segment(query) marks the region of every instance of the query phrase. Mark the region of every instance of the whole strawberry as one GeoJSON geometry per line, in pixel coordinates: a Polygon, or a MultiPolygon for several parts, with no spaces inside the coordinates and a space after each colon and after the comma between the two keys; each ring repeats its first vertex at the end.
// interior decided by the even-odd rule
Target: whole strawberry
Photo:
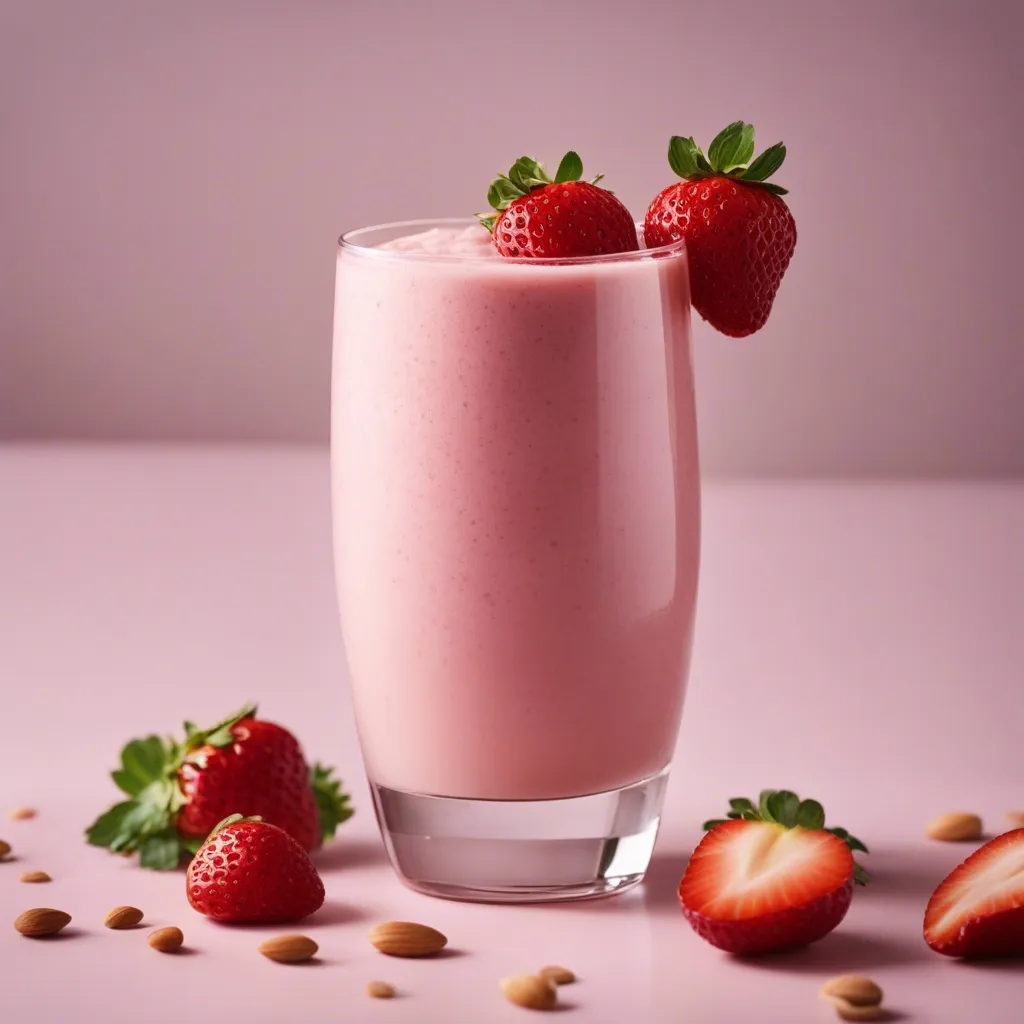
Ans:
{"type": "Polygon", "coordinates": [[[297,921],[315,912],[323,904],[325,893],[323,883],[306,851],[285,831],[256,817],[244,818],[240,815],[233,815],[219,823],[188,866],[186,885],[187,900],[196,911],[220,921],[234,923],[275,923],[297,921]]]}
{"type": "Polygon", "coordinates": [[[112,807],[95,821],[86,833],[89,842],[124,854],[139,850],[142,867],[167,870],[176,867],[184,856],[197,850],[216,825],[233,812],[260,816],[264,821],[284,829],[306,850],[316,849],[352,812],[346,796],[329,770],[317,764],[310,771],[296,738],[282,726],[256,718],[256,705],[250,705],[205,731],[186,721],[184,743],[153,736],[129,742],[121,752],[122,768],[112,773],[114,781],[130,798],[112,807]]]}
{"type": "Polygon", "coordinates": [[[706,157],[691,138],[673,137],[669,145],[669,165],[684,180],[668,186],[651,203],[645,216],[644,235],[647,247],[657,247],[685,237],[688,251],[692,304],[699,314],[722,334],[735,337],[748,336],[765,325],[782,278],[792,258],[797,238],[795,222],[782,196],[787,190],[766,181],[781,165],[787,152],[783,143],[774,144],[754,160],[754,127],[739,120],[728,126],[713,140],[706,157]]]}
{"type": "Polygon", "coordinates": [[[627,208],[611,192],[597,186],[600,175],[589,182],[580,180],[584,166],[579,156],[570,150],[561,160],[554,179],[549,177],[540,163],[525,155],[515,162],[507,175],[499,175],[492,183],[488,192],[488,204],[498,212],[478,215],[482,224],[491,231],[496,248],[502,256],[520,258],[567,258],[635,251],[639,248],[636,226],[627,208]]]}

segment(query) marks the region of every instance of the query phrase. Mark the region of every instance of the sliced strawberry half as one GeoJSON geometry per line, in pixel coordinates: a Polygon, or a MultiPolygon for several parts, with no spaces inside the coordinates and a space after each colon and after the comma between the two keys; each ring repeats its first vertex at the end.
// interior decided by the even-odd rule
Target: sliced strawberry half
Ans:
{"type": "Polygon", "coordinates": [[[694,852],[680,884],[679,895],[685,917],[699,935],[714,946],[732,953],[751,954],[797,948],[818,940],[835,928],[846,914],[852,898],[855,865],[851,851],[843,840],[827,831],[785,826],[768,821],[734,820],[718,824],[705,837],[694,852]]]}
{"type": "Polygon", "coordinates": [[[935,890],[926,908],[924,923],[924,936],[928,945],[937,952],[948,956],[972,959],[1024,955],[1024,827],[998,836],[981,847],[950,873],[935,890]]]}

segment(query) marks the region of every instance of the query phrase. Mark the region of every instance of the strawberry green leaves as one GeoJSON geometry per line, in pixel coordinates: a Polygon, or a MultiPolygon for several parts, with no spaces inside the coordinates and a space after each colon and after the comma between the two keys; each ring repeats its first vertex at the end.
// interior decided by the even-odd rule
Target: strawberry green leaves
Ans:
{"type": "Polygon", "coordinates": [[[121,751],[121,767],[112,773],[113,780],[131,799],[115,805],[97,819],[86,831],[87,841],[92,845],[106,847],[117,853],[139,853],[141,866],[169,871],[178,865],[181,849],[173,824],[174,816],[184,802],[176,774],[182,750],[173,740],[164,740],[155,735],[129,742],[121,751]]]}
{"type": "Polygon", "coordinates": [[[342,791],[339,781],[333,778],[331,769],[317,763],[311,769],[311,784],[318,810],[322,838],[324,842],[334,837],[337,827],[352,816],[353,812],[348,794],[342,791]]]}
{"type": "MultiPolygon", "coordinates": [[[[492,181],[487,194],[488,205],[500,214],[515,201],[537,188],[552,184],[581,180],[584,166],[580,157],[575,151],[569,151],[562,157],[553,179],[548,175],[542,164],[530,157],[524,156],[515,161],[507,174],[500,174],[492,181]]],[[[487,212],[476,215],[483,226],[492,231],[498,218],[496,213],[487,212]]],[[[599,175],[590,181],[595,185],[604,175],[599,175]]]]}
{"type": "Polygon", "coordinates": [[[674,172],[683,179],[694,181],[717,175],[725,176],[760,186],[778,195],[786,194],[787,190],[766,180],[782,165],[786,154],[784,143],[775,143],[754,160],[754,126],[742,121],[736,121],[726,127],[712,141],[706,158],[692,137],[672,136],[668,149],[668,161],[674,172]]]}
{"type": "Polygon", "coordinates": [[[708,160],[715,173],[728,173],[737,169],[745,168],[754,155],[754,126],[741,121],[732,123],[715,137],[708,149],[708,160]]]}
{"type": "MultiPolygon", "coordinates": [[[[842,827],[825,828],[826,818],[824,808],[818,801],[811,799],[801,800],[794,792],[783,790],[764,790],[760,793],[757,805],[747,798],[733,798],[729,801],[730,809],[725,819],[711,819],[703,823],[702,828],[708,831],[728,820],[766,821],[790,828],[798,827],[816,831],[828,831],[844,842],[852,852],[869,852],[867,846],[842,827]]],[[[870,877],[864,868],[855,863],[854,878],[858,884],[866,884],[870,877]]]]}

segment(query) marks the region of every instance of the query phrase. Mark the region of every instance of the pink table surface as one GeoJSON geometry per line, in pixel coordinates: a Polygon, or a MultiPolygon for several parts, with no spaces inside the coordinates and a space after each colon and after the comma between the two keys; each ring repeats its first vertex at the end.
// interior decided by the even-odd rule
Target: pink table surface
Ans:
{"type": "Polygon", "coordinates": [[[934,956],[919,937],[923,907],[933,886],[972,848],[924,841],[924,822],[945,809],[974,809],[998,832],[1008,809],[1024,809],[1020,724],[1024,715],[1024,485],[707,482],[704,497],[704,562],[691,686],[661,836],[646,885],[617,899],[573,906],[506,908],[439,902],[405,890],[386,868],[361,770],[333,593],[327,454],[314,449],[190,449],[10,446],[0,449],[0,805],[38,807],[35,821],[0,821],[17,858],[0,870],[0,1022],[180,1022],[185,1013],[251,1022],[510,1022],[529,1018],[498,995],[497,979],[553,961],[572,967],[582,980],[561,994],[574,1019],[590,1022],[826,1022],[837,1018],[816,996],[821,981],[838,972],[868,972],[886,989],[890,1020],[999,1024],[1024,1020],[1024,961],[972,966],[934,956]],[[122,740],[148,730],[174,730],[184,717],[210,721],[251,697],[299,734],[309,754],[335,763],[354,791],[358,813],[318,860],[329,895],[324,910],[301,927],[322,946],[319,964],[284,968],[254,952],[265,930],[217,927],[187,907],[181,875],[149,873],[82,842],[81,830],[116,794],[107,776],[122,740]],[[841,929],[807,951],[743,963],[704,945],[680,918],[674,890],[704,817],[720,812],[728,796],[781,786],[822,799],[831,817],[868,841],[874,884],[859,893],[841,929]],[[436,962],[398,961],[379,956],[365,939],[372,922],[392,918],[422,920],[448,933],[454,953],[436,962]],[[190,955],[165,957],[147,948],[144,931],[110,932],[101,923],[106,910],[122,902],[142,907],[150,925],[181,925],[190,955]],[[37,904],[65,909],[75,917],[63,938],[45,943],[23,939],[9,925],[18,912],[37,904]],[[363,987],[372,978],[390,980],[403,994],[392,1003],[369,1001],[363,987]],[[46,887],[19,884],[21,870],[46,869],[55,879],[46,887]]]}

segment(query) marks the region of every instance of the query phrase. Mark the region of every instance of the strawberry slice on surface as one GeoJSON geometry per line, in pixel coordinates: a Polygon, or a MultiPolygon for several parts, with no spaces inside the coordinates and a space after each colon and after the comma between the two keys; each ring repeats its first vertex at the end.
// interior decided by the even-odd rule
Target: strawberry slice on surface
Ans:
{"type": "Polygon", "coordinates": [[[935,890],[927,905],[924,921],[924,939],[938,953],[952,957],[976,959],[1024,955],[1024,827],[998,836],[981,847],[950,873],[935,890]]]}
{"type": "Polygon", "coordinates": [[[523,259],[562,259],[636,251],[640,248],[638,232],[631,213],[613,193],[597,185],[603,176],[599,175],[590,181],[582,181],[583,165],[577,153],[570,151],[562,158],[553,180],[541,164],[529,156],[520,157],[506,174],[497,175],[488,191],[488,202],[494,211],[477,215],[482,225],[491,232],[495,247],[502,256],[523,259]]]}
{"type": "Polygon", "coordinates": [[[864,883],[868,876],[853,858],[853,850],[868,851],[864,844],[841,828],[825,829],[825,811],[816,800],[801,800],[791,791],[764,790],[757,805],[745,798],[733,798],[728,820],[712,820],[705,823],[708,832],[691,857],[678,889],[683,915],[698,934],[711,944],[730,953],[755,954],[799,948],[826,936],[843,920],[850,906],[855,882],[864,883]]]}

